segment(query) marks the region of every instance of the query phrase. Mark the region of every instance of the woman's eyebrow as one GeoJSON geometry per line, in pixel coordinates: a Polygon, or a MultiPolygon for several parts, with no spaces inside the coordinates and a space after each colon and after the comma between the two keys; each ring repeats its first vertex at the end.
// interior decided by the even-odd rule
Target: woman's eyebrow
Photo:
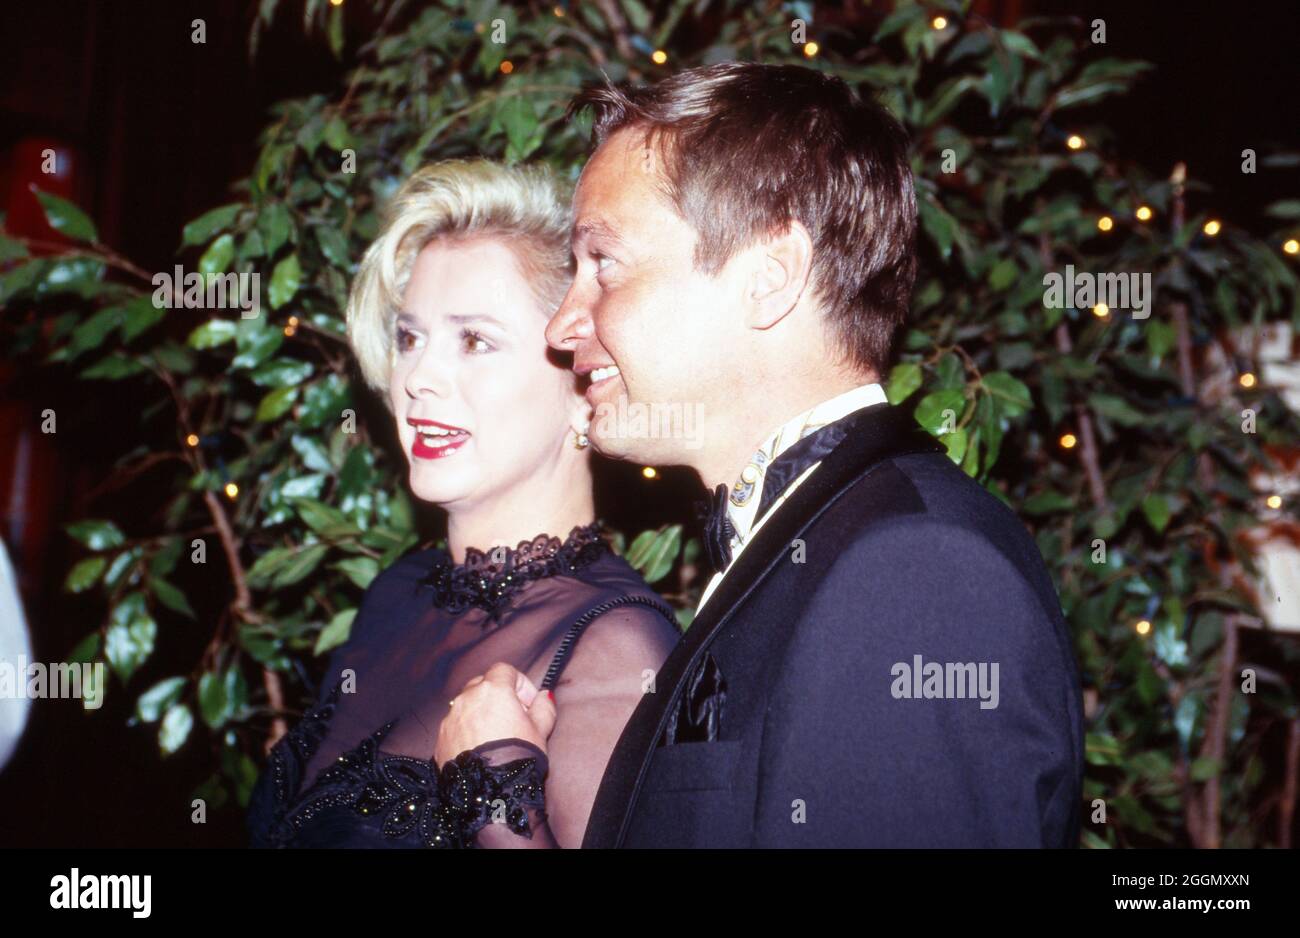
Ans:
{"type": "Polygon", "coordinates": [[[487,314],[468,314],[466,315],[454,314],[447,317],[450,322],[457,325],[461,325],[481,322],[490,324],[505,330],[505,325],[497,319],[487,314]]]}

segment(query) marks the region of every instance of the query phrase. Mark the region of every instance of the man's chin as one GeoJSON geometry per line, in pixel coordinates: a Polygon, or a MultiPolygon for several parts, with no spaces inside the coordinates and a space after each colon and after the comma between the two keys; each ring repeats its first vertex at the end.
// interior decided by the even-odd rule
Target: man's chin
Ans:
{"type": "Polygon", "coordinates": [[[671,456],[663,451],[662,440],[626,436],[594,434],[589,431],[589,439],[594,449],[602,456],[610,459],[647,465],[663,465],[672,464],[676,462],[671,456]]]}

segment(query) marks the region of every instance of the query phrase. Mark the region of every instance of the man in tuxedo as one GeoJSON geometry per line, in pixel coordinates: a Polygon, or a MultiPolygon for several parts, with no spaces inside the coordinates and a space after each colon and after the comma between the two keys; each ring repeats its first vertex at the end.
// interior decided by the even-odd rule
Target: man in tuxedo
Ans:
{"type": "Polygon", "coordinates": [[[574,202],[575,281],[546,333],[552,347],[574,353],[574,372],[591,378],[592,444],[607,455],[644,464],[692,466],[713,496],[704,540],[715,571],[689,629],[629,721],[604,774],[584,839],[588,847],[1065,847],[1078,842],[1084,741],[1079,679],[1057,595],[1035,545],[1012,511],[962,472],[905,408],[890,405],[881,386],[906,317],[915,271],[916,207],[905,132],[887,112],[827,74],[799,67],[728,63],[694,69],[641,89],[589,88],[569,108],[592,108],[594,152],[584,169],[574,202]],[[703,418],[693,434],[628,433],[637,422],[609,419],[617,409],[692,406],[703,418]]]}

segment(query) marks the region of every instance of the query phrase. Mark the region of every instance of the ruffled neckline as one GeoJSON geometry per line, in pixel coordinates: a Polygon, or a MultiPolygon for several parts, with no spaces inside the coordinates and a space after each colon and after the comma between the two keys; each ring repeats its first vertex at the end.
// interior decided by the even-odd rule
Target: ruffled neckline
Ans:
{"type": "Polygon", "coordinates": [[[564,540],[544,533],[520,543],[512,549],[500,544],[485,551],[468,547],[464,563],[454,564],[448,550],[437,550],[428,573],[420,580],[420,585],[432,591],[434,605],[453,613],[459,613],[473,607],[485,610],[495,623],[515,595],[530,584],[542,578],[575,572],[600,558],[609,548],[601,533],[601,521],[574,527],[564,540]]]}

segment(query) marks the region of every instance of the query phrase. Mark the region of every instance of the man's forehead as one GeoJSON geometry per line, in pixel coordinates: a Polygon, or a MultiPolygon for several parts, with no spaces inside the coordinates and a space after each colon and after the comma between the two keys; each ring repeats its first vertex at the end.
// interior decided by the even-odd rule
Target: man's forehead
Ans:
{"type": "Polygon", "coordinates": [[[576,191],[573,239],[603,235],[616,237],[643,216],[648,202],[656,197],[655,157],[644,147],[642,134],[620,130],[601,144],[584,167],[576,191]]]}

